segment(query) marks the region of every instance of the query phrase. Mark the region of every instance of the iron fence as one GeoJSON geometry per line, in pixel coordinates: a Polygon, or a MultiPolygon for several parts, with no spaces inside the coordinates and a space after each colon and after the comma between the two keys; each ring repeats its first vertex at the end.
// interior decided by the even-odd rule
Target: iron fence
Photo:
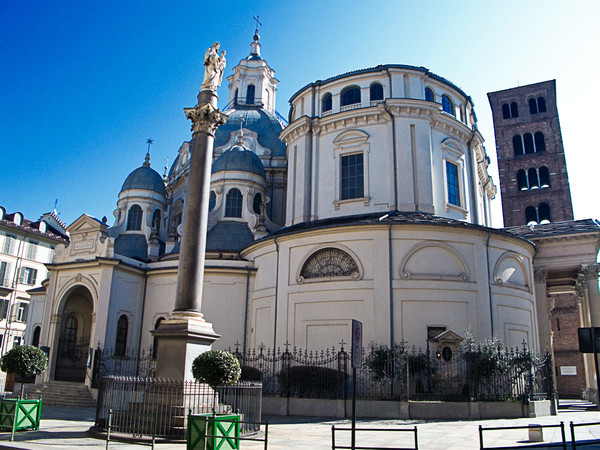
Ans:
{"type": "MultiPolygon", "coordinates": [[[[552,398],[553,391],[552,362],[549,354],[537,355],[527,349],[509,349],[497,348],[492,351],[478,347],[467,349],[456,349],[452,352],[423,352],[398,345],[391,349],[385,346],[371,345],[370,349],[363,349],[363,367],[357,370],[356,388],[357,398],[379,400],[427,400],[450,401],[513,400],[552,398]]],[[[246,352],[232,350],[242,364],[242,380],[263,381],[263,395],[271,396],[336,399],[348,399],[352,388],[350,354],[343,347],[339,350],[332,349],[316,352],[297,349],[273,350],[260,347],[246,352]]]]}
{"type": "Polygon", "coordinates": [[[261,421],[262,392],[261,385],[253,383],[241,383],[231,386],[218,387],[216,394],[209,386],[193,381],[173,381],[134,377],[113,376],[100,379],[95,424],[97,428],[105,430],[108,425],[109,413],[112,409],[112,426],[126,430],[133,435],[151,435],[155,427],[157,436],[179,439],[186,438],[187,414],[200,414],[233,412],[241,414],[241,419],[244,423],[241,429],[241,434],[246,435],[260,431],[257,424],[261,421]]]}
{"type": "Polygon", "coordinates": [[[95,357],[98,361],[97,370],[99,377],[118,376],[125,376],[149,378],[155,377],[156,373],[156,361],[152,347],[139,350],[128,348],[123,352],[116,352],[114,348],[96,349],[95,357]]]}

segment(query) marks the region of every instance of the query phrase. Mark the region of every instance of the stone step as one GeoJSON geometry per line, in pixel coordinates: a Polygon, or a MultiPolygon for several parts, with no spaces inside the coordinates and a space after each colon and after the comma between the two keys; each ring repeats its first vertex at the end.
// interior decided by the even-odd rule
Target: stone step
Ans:
{"type": "Polygon", "coordinates": [[[25,392],[30,397],[42,396],[44,404],[51,406],[91,407],[95,407],[96,403],[91,394],[88,388],[81,383],[56,381],[50,381],[43,384],[31,385],[26,385],[25,392]]]}

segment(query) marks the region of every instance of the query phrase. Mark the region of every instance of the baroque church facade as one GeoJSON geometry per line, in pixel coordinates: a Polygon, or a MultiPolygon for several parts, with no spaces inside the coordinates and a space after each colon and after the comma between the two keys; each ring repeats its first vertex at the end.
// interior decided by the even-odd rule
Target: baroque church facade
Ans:
{"type": "MultiPolygon", "coordinates": [[[[533,266],[535,246],[523,236],[491,228],[490,203],[497,190],[487,171],[489,161],[477,125],[473,102],[461,88],[424,68],[405,65],[382,65],[312,82],[292,95],[288,122],[274,110],[278,80],[261,54],[260,38],[255,34],[250,54],[235,67],[229,81],[228,121],[215,134],[202,314],[220,336],[213,348],[275,348],[287,345],[314,350],[330,348],[349,338],[352,318],[363,321],[363,341],[385,344],[403,341],[421,348],[444,332],[456,347],[469,329],[477,340],[497,336],[509,346],[526,344],[541,351],[533,266]]],[[[154,345],[151,331],[170,316],[174,306],[191,144],[184,141],[167,176],[161,177],[150,165],[149,158],[128,176],[118,196],[114,225],[83,215],[68,227],[70,244],[56,246],[49,279],[33,294],[27,329],[41,328],[40,345],[49,347],[50,367],[43,379],[90,380],[93,348],[112,349],[115,355],[138,354],[154,345]]]]}

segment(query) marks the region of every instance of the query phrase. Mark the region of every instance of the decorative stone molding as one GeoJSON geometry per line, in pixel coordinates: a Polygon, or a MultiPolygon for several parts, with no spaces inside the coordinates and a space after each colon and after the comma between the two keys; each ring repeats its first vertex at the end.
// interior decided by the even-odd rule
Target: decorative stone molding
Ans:
{"type": "Polygon", "coordinates": [[[584,274],[580,273],[576,276],[575,291],[577,298],[578,303],[581,303],[585,297],[586,292],[587,288],[586,283],[586,278],[584,274]]]}
{"type": "Polygon", "coordinates": [[[534,268],[534,275],[535,283],[546,283],[548,274],[548,271],[546,267],[536,267],[538,268],[534,268]]]}
{"type": "Polygon", "coordinates": [[[582,265],[581,268],[581,274],[585,277],[585,281],[591,281],[598,278],[599,276],[600,264],[591,264],[587,265],[582,265]]]}
{"type": "Polygon", "coordinates": [[[217,109],[209,103],[205,103],[203,106],[197,105],[193,108],[184,108],[186,117],[192,121],[192,125],[191,129],[193,133],[200,132],[204,132],[209,134],[214,137],[214,134],[219,126],[226,122],[228,115],[223,113],[218,109],[217,109]]]}

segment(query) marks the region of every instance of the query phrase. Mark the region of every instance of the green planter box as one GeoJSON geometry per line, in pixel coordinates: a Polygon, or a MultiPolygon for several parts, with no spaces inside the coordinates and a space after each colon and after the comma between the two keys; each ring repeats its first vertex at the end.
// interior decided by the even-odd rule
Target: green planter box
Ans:
{"type": "Polygon", "coordinates": [[[236,414],[218,414],[214,416],[211,414],[204,414],[200,415],[189,415],[187,429],[187,450],[222,450],[239,449],[239,440],[231,438],[238,438],[240,435],[240,415],[236,414]]]}
{"type": "Polygon", "coordinates": [[[15,430],[15,431],[28,429],[39,430],[39,426],[41,414],[42,399],[32,400],[6,399],[0,399],[0,430],[15,430]]]}

